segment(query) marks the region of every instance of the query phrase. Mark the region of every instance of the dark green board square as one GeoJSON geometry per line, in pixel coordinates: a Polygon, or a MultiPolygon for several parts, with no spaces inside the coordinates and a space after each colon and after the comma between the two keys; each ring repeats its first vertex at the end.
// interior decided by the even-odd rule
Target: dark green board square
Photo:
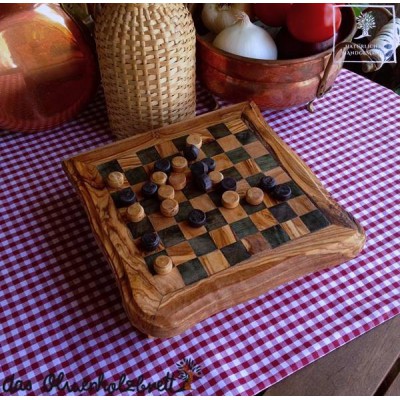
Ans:
{"type": "Polygon", "coordinates": [[[286,202],[284,202],[269,208],[269,210],[278,222],[283,222],[296,218],[297,215],[292,209],[286,202]]]}
{"type": "Polygon", "coordinates": [[[240,220],[232,223],[230,225],[232,229],[236,236],[240,239],[258,232],[257,228],[253,223],[250,218],[246,217],[246,218],[240,220]]]}
{"type": "Polygon", "coordinates": [[[213,141],[212,142],[206,143],[202,145],[202,148],[201,148],[206,155],[207,157],[211,157],[215,156],[224,152],[222,148],[217,141],[213,141]]]}
{"type": "Polygon", "coordinates": [[[239,141],[242,145],[250,144],[251,143],[257,141],[257,137],[255,135],[251,130],[247,129],[248,130],[245,130],[236,134],[235,136],[239,141]]]}
{"type": "Polygon", "coordinates": [[[265,176],[263,173],[260,173],[253,175],[246,178],[246,180],[251,187],[258,187],[260,182],[261,178],[265,176]]]}
{"type": "Polygon", "coordinates": [[[263,231],[262,230],[262,234],[267,241],[268,241],[272,248],[275,248],[286,242],[290,241],[290,238],[280,225],[276,225],[274,226],[263,231]]]}
{"type": "Polygon", "coordinates": [[[215,244],[212,239],[208,233],[206,233],[202,235],[189,240],[189,242],[197,257],[210,253],[217,249],[215,244]]]}
{"type": "Polygon", "coordinates": [[[133,190],[130,188],[125,188],[121,190],[116,192],[111,193],[111,196],[113,200],[116,207],[119,208],[126,207],[126,205],[121,202],[120,197],[120,193],[122,192],[126,192],[133,193],[133,190]]]}
{"type": "Polygon", "coordinates": [[[279,165],[272,155],[268,154],[257,158],[254,160],[263,172],[273,169],[279,165]]]}
{"type": "Polygon", "coordinates": [[[135,168],[126,170],[125,173],[127,179],[130,185],[134,185],[140,183],[140,182],[144,182],[148,180],[148,176],[145,170],[142,166],[135,168]]]}
{"type": "Polygon", "coordinates": [[[219,228],[225,225],[227,225],[227,223],[225,219],[219,209],[215,209],[206,213],[206,227],[208,231],[211,231],[219,228]]]}
{"type": "Polygon", "coordinates": [[[140,203],[144,209],[146,215],[150,215],[158,211],[160,207],[160,202],[155,198],[146,198],[148,199],[143,199],[140,203]]]}
{"type": "Polygon", "coordinates": [[[97,166],[97,169],[103,178],[103,179],[107,179],[108,175],[112,172],[116,171],[124,173],[123,172],[123,170],[117,160],[114,160],[107,162],[97,166]]]}
{"type": "Polygon", "coordinates": [[[232,162],[233,164],[237,164],[250,158],[250,156],[243,147],[239,147],[239,148],[229,151],[226,154],[232,162]]]}
{"type": "Polygon", "coordinates": [[[231,167],[221,171],[221,172],[225,178],[229,177],[234,179],[237,181],[241,180],[242,178],[241,174],[238,171],[235,167],[231,167]]]}
{"type": "Polygon", "coordinates": [[[149,164],[158,160],[161,159],[161,158],[157,150],[154,146],[145,149],[137,152],[137,155],[141,162],[145,165],[145,164],[149,164]]]}
{"type": "Polygon", "coordinates": [[[317,231],[330,225],[329,221],[327,219],[322,213],[322,212],[318,210],[314,210],[300,217],[303,222],[311,232],[317,231]]]}
{"type": "Polygon", "coordinates": [[[221,207],[222,205],[221,198],[221,194],[217,191],[211,191],[213,192],[209,192],[208,195],[209,197],[215,205],[217,207],[221,207]]]}
{"type": "Polygon", "coordinates": [[[221,124],[217,124],[208,128],[208,131],[213,135],[215,139],[217,139],[230,135],[231,133],[230,131],[224,123],[219,123],[221,124]]]}
{"type": "Polygon", "coordinates": [[[246,202],[245,198],[243,198],[240,203],[241,205],[248,215],[250,215],[262,210],[266,208],[266,206],[263,201],[261,204],[257,205],[252,205],[246,202]]]}
{"type": "Polygon", "coordinates": [[[291,198],[294,198],[303,194],[305,194],[304,193],[294,181],[291,181],[286,183],[291,189],[292,191],[291,198]]]}
{"type": "Polygon", "coordinates": [[[178,150],[179,151],[183,151],[186,146],[186,140],[188,136],[189,135],[186,135],[172,140],[173,143],[178,150]]]}
{"type": "Polygon", "coordinates": [[[206,270],[198,259],[193,259],[177,266],[177,268],[180,273],[185,284],[188,285],[199,281],[208,277],[206,270]]]}
{"type": "Polygon", "coordinates": [[[154,254],[149,255],[144,257],[144,259],[148,267],[148,268],[152,275],[156,275],[156,273],[154,267],[154,261],[155,261],[157,257],[162,256],[162,255],[167,256],[167,252],[164,250],[154,254]]]}
{"type": "Polygon", "coordinates": [[[202,195],[205,193],[204,191],[196,186],[194,182],[192,182],[188,184],[182,191],[187,199],[189,199],[189,200],[202,195]]]}
{"type": "Polygon", "coordinates": [[[175,219],[177,222],[181,222],[187,220],[189,214],[192,209],[193,211],[193,207],[189,201],[185,201],[179,204],[179,211],[177,215],[176,214],[175,219]]]}
{"type": "Polygon", "coordinates": [[[133,239],[137,239],[141,237],[147,232],[154,232],[154,229],[151,223],[147,217],[144,218],[144,219],[138,222],[130,222],[127,224],[128,228],[130,231],[133,238],[133,239]]]}
{"type": "Polygon", "coordinates": [[[170,247],[182,242],[186,240],[178,225],[174,225],[158,232],[161,239],[165,247],[170,247]]]}
{"type": "Polygon", "coordinates": [[[223,254],[227,260],[230,265],[231,266],[232,266],[241,262],[251,257],[250,252],[249,254],[242,242],[236,242],[223,248],[221,250],[223,254]]]}

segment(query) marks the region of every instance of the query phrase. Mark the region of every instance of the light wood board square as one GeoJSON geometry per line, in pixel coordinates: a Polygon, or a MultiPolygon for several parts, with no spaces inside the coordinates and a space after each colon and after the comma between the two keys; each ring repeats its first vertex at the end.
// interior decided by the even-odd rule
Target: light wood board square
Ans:
{"type": "Polygon", "coordinates": [[[240,205],[233,209],[229,209],[222,207],[218,208],[223,216],[228,223],[232,223],[240,220],[248,216],[246,212],[241,205],[240,205]]]}
{"type": "Polygon", "coordinates": [[[217,171],[221,171],[229,168],[233,166],[233,164],[226,154],[222,153],[218,155],[212,157],[216,162],[216,166],[215,170],[217,171]]]}
{"type": "Polygon", "coordinates": [[[230,121],[225,123],[225,124],[228,128],[233,134],[241,132],[249,128],[247,126],[242,119],[235,119],[230,121]]]}
{"type": "Polygon", "coordinates": [[[263,202],[268,208],[272,207],[281,203],[282,202],[278,200],[273,197],[272,195],[265,193],[263,202]]]}
{"type": "Polygon", "coordinates": [[[257,141],[248,144],[243,146],[244,148],[247,152],[252,158],[256,158],[270,153],[268,151],[261,142],[257,140],[257,141]]]}
{"type": "Polygon", "coordinates": [[[182,192],[184,191],[179,190],[177,191],[175,191],[175,195],[174,199],[179,203],[185,202],[187,199],[184,193],[182,192]]]}
{"type": "Polygon", "coordinates": [[[227,135],[229,136],[226,136],[217,140],[225,152],[232,150],[233,150],[242,146],[240,142],[236,139],[236,137],[232,135],[227,135]]]}
{"type": "Polygon", "coordinates": [[[226,225],[222,227],[209,232],[210,235],[217,247],[217,248],[221,248],[229,245],[237,241],[237,240],[230,226],[226,225]]]}
{"type": "Polygon", "coordinates": [[[316,207],[307,196],[303,195],[302,195],[295,198],[288,200],[288,203],[298,216],[301,216],[307,213],[316,209],[316,207]]]}
{"type": "Polygon", "coordinates": [[[239,171],[243,178],[246,178],[250,176],[255,175],[261,172],[261,170],[257,164],[253,159],[249,159],[244,161],[243,161],[235,165],[236,169],[239,171]]]}
{"type": "Polygon", "coordinates": [[[196,258],[196,256],[192,248],[188,242],[183,242],[178,244],[171,247],[167,248],[167,253],[171,258],[173,262],[174,266],[176,266],[181,264],[194,258],[196,258]]]}
{"type": "Polygon", "coordinates": [[[258,233],[251,235],[247,236],[241,240],[246,249],[250,254],[254,255],[266,250],[270,249],[271,247],[262,234],[258,232],[258,233]]]}
{"type": "Polygon", "coordinates": [[[117,160],[120,165],[124,170],[141,166],[142,164],[136,153],[131,153],[120,157],[117,160]]]}
{"type": "Polygon", "coordinates": [[[291,181],[291,179],[289,175],[280,167],[276,167],[263,173],[267,176],[272,176],[276,181],[277,184],[281,184],[286,183],[291,181]]]}
{"type": "Polygon", "coordinates": [[[185,239],[189,240],[193,238],[197,237],[208,232],[204,226],[197,228],[191,227],[186,220],[178,224],[185,238],[185,239]]]}
{"type": "Polygon", "coordinates": [[[284,229],[291,239],[294,239],[305,235],[309,233],[310,232],[308,229],[299,217],[279,224],[282,226],[283,230],[284,229]]]}
{"type": "Polygon", "coordinates": [[[148,216],[148,217],[156,232],[160,231],[173,225],[177,223],[174,217],[167,217],[160,213],[162,212],[157,212],[148,216]]]}
{"type": "Polygon", "coordinates": [[[167,141],[156,145],[155,147],[161,158],[165,158],[170,156],[178,154],[179,152],[178,150],[172,141],[167,141]]]}
{"type": "Polygon", "coordinates": [[[257,229],[261,231],[271,227],[278,224],[276,220],[269,211],[268,209],[264,209],[251,215],[250,218],[257,228],[257,229]]]}
{"type": "Polygon", "coordinates": [[[216,273],[224,270],[228,268],[229,267],[229,263],[228,262],[220,250],[217,250],[205,255],[198,257],[200,261],[205,268],[207,272],[210,276],[216,273]]]}
{"type": "Polygon", "coordinates": [[[152,162],[152,163],[144,165],[143,166],[143,167],[145,170],[149,178],[149,180],[151,175],[154,171],[154,166],[155,162],[152,162]]]}
{"type": "Polygon", "coordinates": [[[214,203],[206,193],[202,195],[194,198],[190,200],[189,200],[193,208],[202,210],[204,212],[208,212],[216,208],[216,206],[214,203]]]}

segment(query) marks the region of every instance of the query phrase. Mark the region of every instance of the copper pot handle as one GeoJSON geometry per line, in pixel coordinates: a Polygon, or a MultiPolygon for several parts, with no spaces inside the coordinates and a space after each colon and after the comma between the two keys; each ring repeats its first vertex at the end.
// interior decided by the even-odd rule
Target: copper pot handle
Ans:
{"type": "Polygon", "coordinates": [[[312,113],[315,111],[314,106],[314,101],[324,96],[331,90],[333,85],[330,88],[326,89],[328,78],[333,64],[336,56],[341,50],[350,47],[356,48],[367,57],[371,61],[373,61],[361,46],[352,42],[342,42],[335,46],[335,50],[332,52],[325,69],[321,80],[318,86],[317,91],[316,98],[310,101],[306,106],[308,111],[312,113]]]}

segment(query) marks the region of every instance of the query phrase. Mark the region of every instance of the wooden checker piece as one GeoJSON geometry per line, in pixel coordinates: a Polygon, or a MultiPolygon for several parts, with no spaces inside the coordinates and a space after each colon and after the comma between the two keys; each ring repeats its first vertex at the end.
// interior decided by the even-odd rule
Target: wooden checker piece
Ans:
{"type": "Polygon", "coordinates": [[[213,185],[213,186],[217,186],[224,178],[223,174],[221,172],[217,171],[211,171],[209,174],[209,176],[213,185]]]}
{"type": "Polygon", "coordinates": [[[186,186],[187,182],[186,175],[183,173],[178,173],[174,172],[173,174],[172,172],[168,179],[169,184],[176,190],[183,190],[186,186]]]}
{"type": "Polygon", "coordinates": [[[160,212],[166,217],[172,217],[178,214],[179,210],[179,204],[176,200],[168,198],[164,200],[163,200],[160,206],[160,212]]]}
{"type": "Polygon", "coordinates": [[[159,186],[167,184],[166,183],[168,178],[167,174],[161,171],[155,171],[151,176],[151,181],[159,186]]]}
{"type": "Polygon", "coordinates": [[[222,206],[228,209],[232,209],[236,208],[239,204],[240,200],[240,197],[238,193],[234,191],[227,191],[222,194],[222,206]]]}
{"type": "Polygon", "coordinates": [[[129,221],[134,222],[139,222],[144,219],[145,215],[145,213],[144,209],[140,203],[134,203],[127,208],[126,214],[129,221]]]}
{"type": "Polygon", "coordinates": [[[185,172],[188,166],[188,162],[187,162],[186,158],[185,158],[181,156],[177,156],[173,158],[171,162],[172,164],[172,168],[174,172],[181,173],[185,172]]]}
{"type": "Polygon", "coordinates": [[[173,265],[173,263],[171,258],[165,255],[161,255],[156,258],[156,259],[154,263],[154,268],[156,273],[160,275],[165,275],[172,271],[173,265]]]}
{"type": "Polygon", "coordinates": [[[332,199],[312,172],[266,123],[254,103],[243,103],[126,139],[122,146],[119,142],[77,156],[63,162],[64,168],[84,204],[95,236],[114,272],[129,319],[135,327],[148,335],[156,337],[171,337],[181,333],[212,314],[255,297],[276,286],[313,272],[342,263],[356,256],[363,246],[365,237],[362,227],[332,199]],[[177,154],[189,144],[196,146],[198,131],[204,140],[198,159],[211,158],[216,162],[216,170],[208,176],[216,186],[206,192],[189,183],[185,187],[182,175],[189,173],[187,160],[177,154]],[[175,199],[162,195],[163,202],[151,196],[142,196],[127,203],[120,200],[129,195],[133,196],[149,179],[160,187],[167,184],[177,191],[175,199]],[[260,202],[261,194],[257,187],[262,176],[272,176],[278,185],[286,184],[290,189],[290,196],[275,196],[267,191],[263,193],[264,199],[260,202]],[[217,182],[221,177],[217,172],[237,181],[237,191],[232,193],[219,191],[217,182]],[[193,227],[188,224],[188,216],[193,209],[201,210],[206,216],[205,226],[193,227]],[[171,159],[172,171],[169,178],[162,172],[153,170],[155,161],[165,158],[171,159]],[[150,234],[160,239],[156,247],[143,248],[142,238],[150,234]],[[121,174],[126,180],[120,187],[121,174]],[[238,191],[244,198],[239,202],[238,191]]]}
{"type": "Polygon", "coordinates": [[[187,137],[186,142],[186,143],[188,146],[193,145],[200,149],[202,145],[202,139],[201,135],[197,134],[191,134],[187,137]]]}
{"type": "Polygon", "coordinates": [[[158,190],[158,197],[160,201],[162,201],[166,199],[174,199],[175,195],[175,191],[173,187],[169,185],[161,185],[158,190]]]}
{"type": "Polygon", "coordinates": [[[107,182],[110,188],[112,188],[116,189],[121,188],[124,184],[124,174],[118,171],[114,171],[110,173],[107,178],[107,182]]]}
{"type": "Polygon", "coordinates": [[[264,198],[264,193],[260,188],[256,187],[251,187],[253,188],[249,188],[246,193],[246,201],[251,205],[258,205],[262,203],[264,198]]]}

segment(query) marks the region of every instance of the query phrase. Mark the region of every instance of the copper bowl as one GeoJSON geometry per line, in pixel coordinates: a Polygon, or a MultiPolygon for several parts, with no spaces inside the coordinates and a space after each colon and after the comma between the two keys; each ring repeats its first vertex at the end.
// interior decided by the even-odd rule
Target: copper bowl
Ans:
{"type": "MultiPolygon", "coordinates": [[[[231,54],[216,48],[208,41],[198,34],[197,39],[197,75],[208,90],[212,93],[224,99],[234,102],[254,100],[261,109],[282,109],[307,103],[315,99],[325,70],[332,53],[331,49],[309,57],[286,60],[260,61],[231,54]]],[[[356,30],[356,24],[354,12],[350,7],[342,7],[342,22],[338,35],[337,44],[351,41],[356,30]]],[[[328,72],[325,87],[328,91],[333,84],[342,66],[345,56],[345,50],[340,49],[335,56],[335,60],[328,72]]],[[[201,11],[200,7],[193,10],[193,16],[198,33],[202,31],[200,17],[201,11]]]]}

